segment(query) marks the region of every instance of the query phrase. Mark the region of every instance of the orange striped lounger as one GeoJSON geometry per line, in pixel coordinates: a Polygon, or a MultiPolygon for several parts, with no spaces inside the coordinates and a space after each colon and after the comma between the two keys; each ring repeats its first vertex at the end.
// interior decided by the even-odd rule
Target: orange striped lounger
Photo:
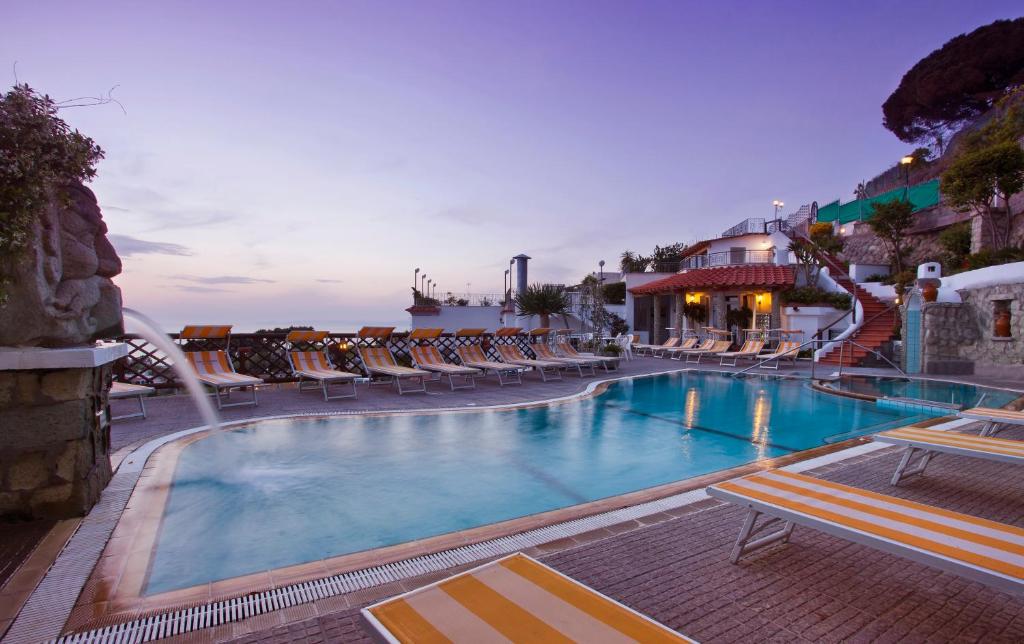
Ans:
{"type": "Polygon", "coordinates": [[[732,352],[726,352],[718,354],[720,358],[720,365],[736,366],[739,358],[756,358],[763,348],[765,343],[760,340],[747,340],[739,350],[732,352]],[[732,362],[727,365],[726,360],[731,358],[732,362]]]}
{"type": "Polygon", "coordinates": [[[447,375],[451,390],[462,389],[475,389],[475,377],[482,374],[480,369],[448,363],[443,357],[437,347],[432,345],[419,345],[411,347],[410,352],[414,363],[417,368],[439,374],[439,377],[447,375]],[[465,383],[459,386],[454,385],[454,376],[464,377],[465,383]]]}
{"type": "Polygon", "coordinates": [[[1024,412],[1008,410],[1008,409],[981,407],[976,407],[960,411],[957,415],[962,418],[985,421],[985,424],[981,431],[981,436],[989,436],[995,434],[999,429],[999,424],[1014,425],[1020,426],[1024,424],[1024,412]]]}
{"type": "Polygon", "coordinates": [[[814,528],[834,536],[865,545],[988,584],[1002,590],[1019,593],[1024,591],[1024,529],[784,470],[770,470],[713,485],[706,490],[712,497],[747,507],[749,511],[731,555],[733,564],[746,553],[775,542],[788,540],[795,524],[814,528]],[[783,528],[752,540],[754,534],[776,521],[783,521],[783,528]],[[755,529],[758,516],[763,513],[772,519],[755,529]]]}
{"type": "Polygon", "coordinates": [[[550,378],[553,380],[562,380],[561,376],[560,369],[564,367],[564,363],[542,360],[536,360],[527,358],[517,346],[509,344],[495,344],[494,347],[503,361],[509,364],[525,367],[530,367],[540,373],[542,380],[546,382],[550,378]]]}
{"type": "Polygon", "coordinates": [[[481,370],[485,373],[492,370],[498,377],[500,386],[507,384],[522,384],[521,375],[523,368],[503,362],[488,360],[480,344],[472,344],[456,348],[456,352],[463,365],[481,370]]]}
{"type": "Polygon", "coordinates": [[[584,376],[584,369],[588,369],[591,375],[595,375],[595,366],[596,362],[581,358],[558,357],[548,345],[541,343],[530,344],[531,351],[533,351],[537,359],[545,361],[559,363],[570,369],[575,368],[581,378],[584,376]]]}
{"type": "Polygon", "coordinates": [[[679,643],[692,641],[645,616],[521,553],[517,553],[410,592],[362,609],[361,614],[383,640],[390,643],[412,643],[559,642],[622,642],[679,643]]]}
{"type": "Polygon", "coordinates": [[[325,401],[343,398],[356,397],[356,381],[360,375],[335,368],[323,351],[290,351],[288,355],[293,372],[299,379],[298,385],[300,392],[315,389],[321,389],[325,401]],[[351,385],[351,390],[339,394],[329,395],[328,385],[337,383],[351,385]],[[302,387],[305,380],[315,382],[314,387],[302,387]]]}
{"type": "Polygon", "coordinates": [[[246,405],[258,405],[256,386],[264,382],[259,378],[240,374],[235,371],[226,352],[218,350],[209,351],[193,351],[185,352],[186,357],[195,371],[198,378],[202,383],[213,388],[218,408],[246,405]],[[251,386],[252,399],[233,403],[224,403],[221,394],[225,393],[224,398],[229,398],[231,389],[243,389],[251,386]]]}
{"type": "Polygon", "coordinates": [[[891,480],[891,485],[897,485],[901,479],[914,475],[923,473],[930,459],[938,453],[942,453],[1024,465],[1024,441],[1003,439],[986,436],[967,435],[941,430],[909,426],[893,430],[883,432],[873,437],[874,441],[905,446],[906,450],[891,480]],[[915,451],[922,452],[916,464],[910,467],[910,462],[915,451]]]}
{"type": "Polygon", "coordinates": [[[388,347],[378,346],[372,347],[357,347],[358,353],[368,374],[388,377],[395,385],[400,395],[407,392],[426,392],[426,382],[430,375],[427,371],[398,365],[388,347]],[[403,381],[419,382],[419,386],[411,389],[403,389],[402,385],[403,381]]]}
{"type": "Polygon", "coordinates": [[[799,352],[800,342],[786,340],[779,343],[774,352],[767,354],[762,354],[757,357],[761,361],[761,367],[768,368],[779,369],[781,359],[790,359],[795,365],[799,352]],[[769,366],[769,362],[774,362],[774,366],[769,366]]]}

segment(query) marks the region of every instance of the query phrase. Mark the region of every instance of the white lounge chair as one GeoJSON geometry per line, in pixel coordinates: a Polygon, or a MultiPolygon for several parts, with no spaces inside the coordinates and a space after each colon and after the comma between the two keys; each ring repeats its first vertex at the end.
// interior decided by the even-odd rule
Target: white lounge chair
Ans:
{"type": "MultiPolygon", "coordinates": [[[[578,352],[571,344],[567,338],[559,338],[556,342],[556,346],[563,356],[569,358],[589,360],[601,365],[607,372],[613,369],[617,369],[619,364],[619,358],[608,356],[585,355],[578,352]]],[[[626,342],[616,342],[625,354],[628,350],[628,341],[626,342]]]]}
{"type": "Polygon", "coordinates": [[[457,347],[456,352],[463,365],[481,370],[485,374],[489,371],[495,373],[498,377],[500,387],[509,384],[522,384],[521,374],[523,368],[503,362],[488,360],[479,344],[473,344],[457,347]]]}
{"type": "Polygon", "coordinates": [[[748,512],[730,557],[734,564],[745,554],[773,543],[788,541],[796,524],[817,529],[831,535],[865,545],[988,584],[999,589],[1019,593],[1024,590],[1024,528],[999,523],[783,470],[771,470],[709,486],[706,491],[713,497],[748,508],[748,512]],[[773,533],[753,538],[760,530],[775,522],[782,522],[782,527],[773,533]],[[755,525],[761,513],[771,518],[761,526],[755,525]]]}
{"type": "Polygon", "coordinates": [[[980,433],[981,436],[992,436],[1000,429],[1000,425],[1024,426],[1024,412],[985,407],[975,407],[958,412],[958,417],[986,422],[980,433]]]}
{"type": "Polygon", "coordinates": [[[931,458],[938,453],[950,454],[1016,464],[1024,464],[1024,441],[961,434],[948,431],[909,426],[876,434],[872,440],[884,443],[907,446],[904,454],[891,480],[891,484],[895,486],[904,478],[923,473],[931,458]],[[914,453],[921,452],[917,464],[910,465],[914,453]]]}
{"type": "Polygon", "coordinates": [[[556,355],[550,347],[542,342],[530,344],[530,348],[533,352],[538,360],[560,363],[568,369],[576,369],[578,374],[581,378],[585,375],[595,375],[595,365],[599,362],[592,359],[564,357],[556,355]],[[589,374],[584,374],[584,369],[589,370],[589,374]]]}

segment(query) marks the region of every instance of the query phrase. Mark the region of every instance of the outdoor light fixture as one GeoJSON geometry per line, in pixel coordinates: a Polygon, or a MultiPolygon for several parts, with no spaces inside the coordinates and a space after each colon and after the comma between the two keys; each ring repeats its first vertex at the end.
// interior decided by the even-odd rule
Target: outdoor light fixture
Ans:
{"type": "Polygon", "coordinates": [[[908,155],[901,158],[900,163],[902,165],[907,165],[911,164],[915,160],[913,156],[908,155]]]}
{"type": "Polygon", "coordinates": [[[773,200],[772,204],[774,208],[774,217],[777,218],[778,216],[779,209],[784,206],[784,202],[776,199],[777,200],[773,200]]]}

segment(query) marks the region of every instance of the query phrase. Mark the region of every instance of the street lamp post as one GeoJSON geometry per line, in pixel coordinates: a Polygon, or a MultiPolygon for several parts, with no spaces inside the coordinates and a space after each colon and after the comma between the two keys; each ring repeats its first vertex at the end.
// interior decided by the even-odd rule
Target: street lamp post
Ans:
{"type": "Polygon", "coordinates": [[[778,220],[778,215],[779,209],[784,206],[784,202],[777,200],[773,200],[772,204],[774,208],[774,219],[778,220]]]}
{"type": "Polygon", "coordinates": [[[427,277],[427,273],[421,274],[420,283],[420,292],[424,299],[427,295],[425,291],[425,285],[427,277]]]}
{"type": "Polygon", "coordinates": [[[910,155],[906,155],[900,159],[900,165],[905,166],[905,197],[909,202],[909,173],[911,164],[915,161],[914,157],[910,155]]]}
{"type": "Polygon", "coordinates": [[[431,298],[431,286],[433,282],[433,280],[432,279],[428,279],[426,283],[426,294],[428,298],[431,298]]]}
{"type": "Polygon", "coordinates": [[[413,285],[414,305],[416,302],[416,294],[417,290],[416,288],[418,281],[418,275],[420,271],[420,268],[415,268],[414,273],[414,278],[413,285]]]}
{"type": "Polygon", "coordinates": [[[509,302],[510,292],[510,276],[511,270],[507,268],[504,272],[503,283],[504,288],[503,293],[503,309],[507,307],[509,302]]]}

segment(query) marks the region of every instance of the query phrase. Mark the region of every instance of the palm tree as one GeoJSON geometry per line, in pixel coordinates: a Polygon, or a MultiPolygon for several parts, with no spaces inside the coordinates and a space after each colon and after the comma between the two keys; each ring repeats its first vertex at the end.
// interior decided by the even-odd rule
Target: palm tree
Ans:
{"type": "Polygon", "coordinates": [[[623,272],[645,272],[650,263],[650,259],[628,250],[623,252],[620,258],[620,270],[623,272]]]}
{"type": "Polygon", "coordinates": [[[548,327],[550,323],[550,315],[557,315],[566,316],[570,311],[570,301],[562,287],[552,285],[532,284],[523,291],[516,294],[514,300],[519,316],[540,316],[540,327],[548,327]]]}

